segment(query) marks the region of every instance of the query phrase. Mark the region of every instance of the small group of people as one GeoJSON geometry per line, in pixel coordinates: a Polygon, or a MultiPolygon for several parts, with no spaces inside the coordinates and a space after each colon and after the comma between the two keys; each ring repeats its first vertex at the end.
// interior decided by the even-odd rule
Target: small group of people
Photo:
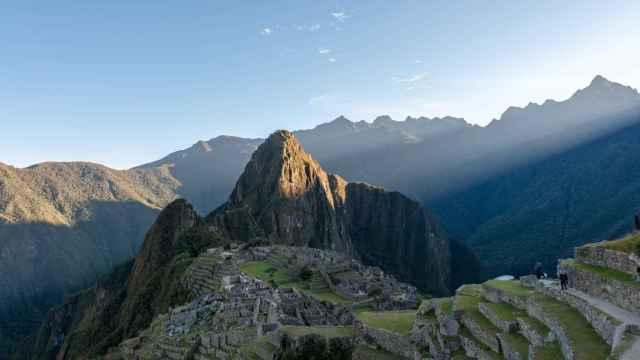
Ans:
{"type": "MultiPolygon", "coordinates": [[[[558,264],[557,271],[557,276],[560,281],[561,289],[566,291],[568,288],[568,283],[569,279],[567,270],[558,264]]],[[[547,278],[547,274],[544,273],[542,263],[537,262],[534,267],[534,272],[538,280],[547,278]]]]}

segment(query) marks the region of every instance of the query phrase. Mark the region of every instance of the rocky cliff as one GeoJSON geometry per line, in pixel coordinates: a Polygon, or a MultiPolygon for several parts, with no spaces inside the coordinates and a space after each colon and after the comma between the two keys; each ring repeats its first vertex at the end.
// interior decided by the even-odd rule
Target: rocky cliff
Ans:
{"type": "Polygon", "coordinates": [[[245,241],[263,239],[276,243],[336,250],[351,254],[383,269],[434,293],[447,293],[450,277],[450,257],[448,239],[429,213],[419,204],[396,192],[391,192],[365,184],[347,182],[338,176],[327,174],[313,158],[305,152],[293,134],[286,131],[278,131],[272,135],[256,151],[247,165],[228,201],[209,216],[209,222],[226,238],[245,241]]]}

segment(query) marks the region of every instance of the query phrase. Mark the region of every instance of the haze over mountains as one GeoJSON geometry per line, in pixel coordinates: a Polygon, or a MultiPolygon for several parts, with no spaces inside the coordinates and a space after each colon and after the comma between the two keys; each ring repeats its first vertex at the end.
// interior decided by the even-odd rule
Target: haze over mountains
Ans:
{"type": "MultiPolygon", "coordinates": [[[[556,257],[565,256],[575,245],[618,235],[627,230],[620,220],[639,209],[635,190],[640,179],[639,150],[640,96],[637,91],[598,76],[584,89],[578,91],[567,101],[549,101],[520,108],[510,108],[497,120],[485,127],[474,126],[458,118],[411,118],[397,122],[384,115],[371,122],[353,122],[343,117],[311,129],[293,132],[303,147],[327,172],[339,174],[347,181],[363,181],[401,192],[431,208],[452,237],[463,241],[476,250],[491,273],[527,270],[535,261],[543,260],[548,267],[556,257]]],[[[264,140],[221,136],[127,171],[116,171],[99,165],[82,163],[47,163],[21,170],[0,164],[0,317],[0,339],[14,339],[32,330],[50,306],[61,302],[65,296],[95,282],[97,275],[132,257],[141,245],[144,233],[162,208],[178,197],[185,197],[203,215],[225,202],[252,155],[264,140]]],[[[454,269],[462,256],[452,258],[454,269]]]]}

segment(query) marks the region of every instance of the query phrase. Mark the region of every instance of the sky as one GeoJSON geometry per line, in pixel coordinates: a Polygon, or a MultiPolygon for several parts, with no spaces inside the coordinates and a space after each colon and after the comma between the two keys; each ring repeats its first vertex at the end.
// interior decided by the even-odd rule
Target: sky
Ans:
{"type": "Polygon", "coordinates": [[[640,1],[524,1],[328,0],[233,0],[179,0],[39,1],[5,1],[0,8],[0,162],[22,167],[45,161],[91,161],[122,169],[151,161],[197,142],[223,134],[247,137],[264,137],[276,129],[306,129],[343,115],[353,120],[371,120],[385,113],[400,121],[408,116],[458,116],[483,126],[510,107],[549,99],[564,100],[598,74],[626,85],[640,88],[640,1]]]}

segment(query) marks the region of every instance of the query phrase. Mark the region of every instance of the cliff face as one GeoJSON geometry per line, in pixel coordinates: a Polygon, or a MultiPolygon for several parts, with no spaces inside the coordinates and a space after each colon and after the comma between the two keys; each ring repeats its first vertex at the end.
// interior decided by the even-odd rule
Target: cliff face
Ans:
{"type": "Polygon", "coordinates": [[[431,215],[418,203],[397,192],[390,192],[362,183],[349,183],[346,187],[346,216],[350,239],[356,253],[367,263],[376,265],[419,287],[440,293],[450,285],[451,265],[449,242],[444,232],[431,215]]]}
{"type": "Polygon", "coordinates": [[[366,184],[348,183],[337,175],[329,175],[303,149],[293,134],[286,131],[278,131],[272,135],[255,152],[239,180],[228,202],[209,216],[209,223],[227,238],[246,241],[264,238],[270,242],[335,250],[348,253],[363,259],[367,263],[377,266],[434,293],[446,293],[450,277],[450,257],[448,240],[431,216],[419,204],[396,192],[391,193],[366,184]]]}

